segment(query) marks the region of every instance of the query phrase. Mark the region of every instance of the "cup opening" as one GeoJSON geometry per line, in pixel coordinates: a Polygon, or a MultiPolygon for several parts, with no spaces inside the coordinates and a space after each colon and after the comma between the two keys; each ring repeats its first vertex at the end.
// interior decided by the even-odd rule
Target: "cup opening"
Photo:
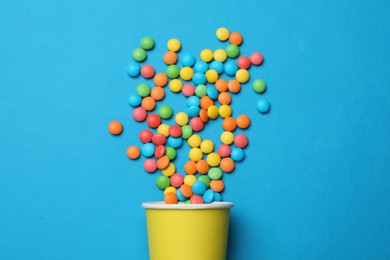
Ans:
{"type": "Polygon", "coordinates": [[[180,202],[177,204],[166,204],[163,202],[145,202],[147,203],[142,203],[142,207],[146,209],[178,209],[182,210],[191,209],[227,209],[231,208],[235,205],[231,202],[214,202],[207,204],[187,204],[180,202]]]}

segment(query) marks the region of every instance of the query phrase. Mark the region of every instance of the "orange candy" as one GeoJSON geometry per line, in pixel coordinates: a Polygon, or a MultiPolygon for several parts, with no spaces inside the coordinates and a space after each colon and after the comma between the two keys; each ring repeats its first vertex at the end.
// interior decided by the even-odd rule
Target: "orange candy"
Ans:
{"type": "Polygon", "coordinates": [[[229,91],[233,93],[237,93],[240,92],[241,88],[241,85],[239,81],[235,79],[230,80],[228,83],[227,83],[229,91]]]}
{"type": "Polygon", "coordinates": [[[154,99],[152,97],[148,96],[143,98],[141,106],[147,111],[152,111],[156,107],[156,103],[154,99]]]}
{"type": "Polygon", "coordinates": [[[183,196],[187,198],[191,197],[193,194],[192,188],[191,186],[187,184],[183,184],[180,188],[180,191],[183,196]]]}
{"type": "Polygon", "coordinates": [[[236,120],[233,118],[231,117],[227,117],[223,120],[222,125],[222,126],[225,131],[233,132],[236,128],[237,127],[236,120]]]}
{"type": "Polygon", "coordinates": [[[158,101],[163,99],[165,96],[165,92],[163,88],[158,86],[154,87],[151,91],[151,96],[154,100],[158,101]]]}
{"type": "Polygon", "coordinates": [[[243,114],[241,115],[239,115],[236,119],[237,126],[242,129],[245,129],[249,127],[251,122],[249,117],[243,114]]]}
{"type": "Polygon", "coordinates": [[[164,195],[164,202],[167,204],[177,204],[178,202],[178,198],[176,194],[172,192],[169,192],[164,195]]]}
{"type": "Polygon", "coordinates": [[[242,35],[238,32],[232,32],[229,37],[229,42],[232,44],[236,44],[234,45],[240,46],[242,43],[243,39],[242,35]]]}
{"type": "Polygon", "coordinates": [[[162,87],[166,86],[167,82],[168,82],[168,78],[166,74],[162,73],[157,73],[154,77],[154,83],[158,86],[162,87]]]}
{"type": "Polygon", "coordinates": [[[123,129],[123,128],[122,124],[118,121],[113,121],[109,123],[108,127],[108,131],[113,135],[118,135],[122,133],[123,129]]]}
{"type": "Polygon", "coordinates": [[[201,174],[204,174],[208,173],[209,169],[209,165],[206,160],[200,160],[196,163],[196,167],[197,171],[201,174]]]}
{"type": "Polygon", "coordinates": [[[218,97],[218,100],[221,105],[229,105],[231,102],[231,97],[229,93],[225,92],[221,92],[218,97]]]}
{"type": "Polygon", "coordinates": [[[167,168],[169,166],[170,160],[168,156],[163,156],[157,160],[157,165],[158,169],[162,170],[167,168]]]}
{"type": "Polygon", "coordinates": [[[126,153],[128,157],[129,158],[135,160],[133,159],[138,159],[140,155],[140,149],[136,146],[129,146],[127,150],[126,149],[126,153]]]}
{"type": "Polygon", "coordinates": [[[234,160],[229,157],[225,157],[227,158],[223,158],[220,163],[220,167],[222,170],[223,171],[229,173],[233,171],[235,167],[234,160]]]}
{"type": "Polygon", "coordinates": [[[197,170],[197,166],[195,162],[193,161],[187,161],[184,165],[184,171],[189,175],[193,175],[195,174],[197,170]]]}
{"type": "Polygon", "coordinates": [[[224,184],[222,180],[212,180],[210,183],[210,188],[215,192],[222,192],[224,189],[224,184]]]}
{"type": "Polygon", "coordinates": [[[199,113],[199,116],[200,118],[203,123],[207,123],[209,119],[207,112],[207,110],[202,108],[199,113]]]}
{"type": "Polygon", "coordinates": [[[215,82],[215,86],[218,91],[220,92],[224,92],[228,90],[228,82],[224,79],[221,78],[219,79],[215,82]]]}
{"type": "Polygon", "coordinates": [[[203,96],[202,98],[201,96],[200,103],[201,108],[205,109],[206,111],[210,106],[214,105],[214,101],[208,96],[203,96]]]}
{"type": "Polygon", "coordinates": [[[176,63],[178,58],[177,54],[175,52],[169,51],[165,53],[163,57],[163,61],[168,65],[171,65],[176,63]]]}

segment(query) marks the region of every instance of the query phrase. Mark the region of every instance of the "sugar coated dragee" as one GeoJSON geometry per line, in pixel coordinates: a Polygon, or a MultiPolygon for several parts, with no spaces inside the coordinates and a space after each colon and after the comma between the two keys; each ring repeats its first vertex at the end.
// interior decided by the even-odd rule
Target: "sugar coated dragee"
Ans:
{"type": "MultiPolygon", "coordinates": [[[[199,56],[189,52],[183,52],[180,40],[175,38],[169,39],[166,44],[167,50],[161,55],[166,67],[162,71],[156,71],[158,66],[142,63],[154,52],[146,53],[155,47],[155,40],[149,36],[143,37],[132,53],[133,60],[129,63],[126,69],[128,75],[132,78],[141,76],[144,81],[137,85],[126,101],[132,109],[132,116],[136,122],[147,125],[147,129],[143,129],[139,133],[140,146],[130,145],[126,151],[127,158],[134,160],[142,156],[144,160],[143,169],[149,173],[160,172],[155,181],[157,187],[163,191],[165,204],[187,203],[197,204],[217,202],[222,200],[221,192],[225,189],[224,174],[233,172],[235,168],[235,163],[245,159],[245,150],[248,146],[248,137],[242,132],[250,126],[251,121],[248,115],[243,114],[235,115],[231,106],[234,97],[241,91],[246,91],[244,86],[251,81],[252,87],[256,93],[263,94],[266,90],[266,84],[264,80],[260,79],[251,80],[250,70],[263,63],[263,55],[259,52],[253,52],[247,56],[239,54],[247,50],[242,47],[243,37],[240,32],[230,32],[226,27],[221,27],[216,30],[216,38],[225,46],[213,49],[209,48],[202,49],[199,56]],[[209,139],[201,134],[205,127],[210,121],[221,124],[223,131],[220,135],[220,140],[209,139]],[[163,103],[165,97],[168,92],[178,93],[186,98],[186,109],[174,113],[174,109],[179,109],[176,105],[176,100],[163,103]],[[185,160],[182,175],[176,164],[177,153],[183,145],[185,140],[189,147],[188,156],[185,160]]],[[[263,114],[269,112],[270,104],[267,99],[261,97],[253,107],[263,114]]],[[[111,121],[108,126],[108,131],[113,135],[118,135],[122,133],[123,127],[119,121],[111,121]]],[[[212,126],[210,131],[216,131],[216,127],[212,126]]]]}

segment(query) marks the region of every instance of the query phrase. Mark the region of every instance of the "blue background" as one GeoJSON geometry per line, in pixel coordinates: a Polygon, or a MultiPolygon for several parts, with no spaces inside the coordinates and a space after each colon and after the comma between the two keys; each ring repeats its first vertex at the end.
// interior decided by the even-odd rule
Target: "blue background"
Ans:
{"type": "MultiPolygon", "coordinates": [[[[231,175],[225,176],[226,190],[223,195],[225,201],[233,201],[228,259],[390,259],[390,47],[389,1],[307,1],[196,1],[192,3],[181,1],[32,1],[2,1],[0,6],[0,259],[148,259],[146,231],[142,202],[162,200],[162,193],[153,185],[157,174],[146,174],[142,168],[142,160],[129,161],[124,152],[129,145],[139,145],[137,134],[144,126],[133,121],[127,99],[141,79],[131,80],[126,74],[126,67],[141,38],[148,34],[156,39],[156,48],[150,52],[147,62],[155,65],[158,72],[166,69],[161,59],[167,40],[175,36],[182,41],[183,50],[196,54],[204,48],[216,49],[227,45],[215,39],[215,30],[221,26],[241,32],[245,38],[240,52],[247,55],[254,51],[261,51],[266,58],[263,66],[251,69],[252,80],[234,99],[232,105],[235,114],[248,113],[253,123],[246,133],[250,139],[246,158],[231,175]],[[269,86],[264,96],[272,103],[272,111],[265,116],[256,112],[255,103],[259,96],[254,94],[250,83],[256,78],[263,78],[269,86]],[[107,124],[114,119],[124,122],[124,133],[116,138],[107,133],[107,124]]],[[[220,120],[207,125],[202,137],[218,137],[211,129],[220,129],[220,120]]],[[[177,111],[184,107],[184,98],[170,93],[165,102],[178,101],[177,111]]],[[[177,162],[183,162],[188,148],[184,147],[177,162]]]]}

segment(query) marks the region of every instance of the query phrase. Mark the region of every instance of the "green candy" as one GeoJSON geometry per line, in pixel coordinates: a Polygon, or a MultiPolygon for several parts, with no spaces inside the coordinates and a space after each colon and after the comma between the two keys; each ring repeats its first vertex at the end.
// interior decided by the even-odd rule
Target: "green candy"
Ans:
{"type": "Polygon", "coordinates": [[[207,92],[207,88],[206,85],[200,84],[202,85],[198,85],[195,89],[195,93],[197,97],[198,96],[200,98],[204,96],[206,96],[207,92]]]}
{"type": "Polygon", "coordinates": [[[169,147],[166,147],[165,151],[165,155],[171,160],[169,161],[173,161],[176,157],[176,151],[173,147],[167,146],[169,147]]]}
{"type": "Polygon", "coordinates": [[[182,125],[182,137],[183,139],[187,139],[191,136],[193,132],[192,128],[188,125],[184,125],[183,127],[182,125]]]}
{"type": "Polygon", "coordinates": [[[167,105],[164,105],[160,107],[158,111],[160,116],[164,119],[168,119],[172,117],[173,111],[171,107],[167,105]]]}
{"type": "Polygon", "coordinates": [[[190,199],[189,199],[184,202],[186,204],[192,204],[190,199]]]}
{"type": "Polygon", "coordinates": [[[142,83],[138,85],[136,89],[136,92],[139,96],[144,97],[149,96],[149,95],[151,91],[150,87],[149,85],[145,83],[142,83]]]}
{"type": "Polygon", "coordinates": [[[178,78],[178,77],[180,74],[180,68],[176,65],[169,65],[166,70],[166,73],[169,78],[173,79],[178,78]]]}
{"type": "Polygon", "coordinates": [[[153,49],[153,48],[155,44],[154,39],[148,36],[143,38],[142,38],[140,42],[141,47],[145,50],[149,50],[153,49]]]}
{"type": "Polygon", "coordinates": [[[255,92],[259,93],[263,93],[265,91],[266,87],[266,82],[265,84],[264,80],[258,79],[253,82],[253,88],[255,92]]]}
{"type": "Polygon", "coordinates": [[[211,187],[210,186],[210,183],[211,181],[209,177],[205,175],[202,175],[198,177],[198,180],[203,182],[205,183],[207,188],[211,187]]]}
{"type": "Polygon", "coordinates": [[[132,54],[133,57],[136,61],[141,62],[145,60],[147,56],[147,55],[144,49],[140,48],[136,48],[136,50],[135,48],[132,54]]]}
{"type": "Polygon", "coordinates": [[[226,49],[227,56],[230,58],[234,58],[238,57],[238,56],[240,53],[239,47],[238,46],[234,44],[231,44],[227,46],[226,49]]]}
{"type": "Polygon", "coordinates": [[[217,168],[210,168],[208,172],[208,177],[213,180],[217,180],[221,178],[222,177],[222,173],[221,169],[217,168]]]}
{"type": "Polygon", "coordinates": [[[156,180],[156,184],[159,189],[163,190],[170,186],[170,181],[169,177],[165,176],[166,175],[163,175],[159,176],[156,180]]]}

